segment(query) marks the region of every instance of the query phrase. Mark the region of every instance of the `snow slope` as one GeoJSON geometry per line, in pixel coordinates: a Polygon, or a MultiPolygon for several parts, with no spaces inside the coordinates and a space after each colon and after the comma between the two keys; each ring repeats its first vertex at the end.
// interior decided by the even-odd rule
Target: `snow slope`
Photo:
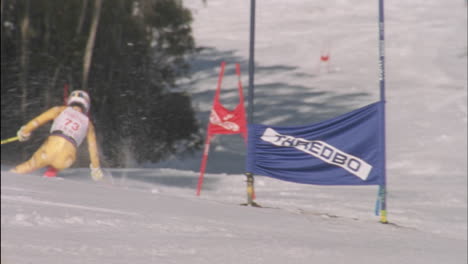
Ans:
{"type": "MultiPolygon", "coordinates": [[[[201,152],[192,156],[177,156],[159,164],[147,164],[145,168],[125,169],[107,169],[105,181],[97,183],[89,180],[88,169],[73,169],[63,172],[58,180],[39,177],[41,172],[21,176],[8,173],[9,166],[2,165],[1,184],[1,263],[269,263],[467,263],[467,17],[465,1],[409,0],[386,1],[386,31],[388,198],[389,220],[399,226],[380,224],[373,213],[377,187],[330,187],[295,184],[260,176],[255,177],[257,202],[267,208],[238,206],[246,201],[244,170],[245,145],[239,136],[220,136],[213,140],[201,197],[195,196],[201,152]]],[[[378,100],[377,1],[334,0],[317,2],[298,0],[257,0],[255,122],[276,125],[292,125],[310,123],[327,119],[378,100]],[[331,57],[329,71],[319,60],[321,53],[329,50],[331,57]]],[[[241,63],[243,85],[247,90],[249,19],[250,1],[209,0],[205,6],[200,0],[183,0],[194,13],[193,28],[197,44],[205,49],[192,59],[193,75],[180,83],[182,89],[192,94],[200,122],[206,126],[221,61],[228,62],[221,98],[226,107],[234,107],[238,100],[234,64],[241,63]]]]}
{"type": "MultiPolygon", "coordinates": [[[[129,170],[113,171],[114,182],[95,183],[85,179],[85,171],[72,171],[65,174],[63,179],[48,179],[32,175],[20,176],[2,172],[2,216],[2,263],[198,263],[424,263],[463,263],[466,259],[466,239],[461,235],[436,234],[430,230],[383,225],[369,217],[359,218],[371,208],[352,203],[354,195],[365,192],[344,190],[341,195],[352,198],[341,205],[336,205],[332,196],[337,195],[336,191],[316,192],[312,195],[304,194],[306,190],[264,181],[270,191],[259,193],[262,202],[276,207],[259,209],[251,207],[239,206],[243,189],[236,187],[242,184],[235,176],[220,180],[220,175],[211,175],[207,180],[217,187],[224,186],[222,190],[208,190],[199,198],[195,198],[192,186],[197,173],[165,169],[152,171],[129,170]],[[302,206],[312,202],[343,210],[342,216],[333,215],[331,210],[320,211],[302,206]]],[[[439,220],[442,227],[447,224],[439,220]]]]}

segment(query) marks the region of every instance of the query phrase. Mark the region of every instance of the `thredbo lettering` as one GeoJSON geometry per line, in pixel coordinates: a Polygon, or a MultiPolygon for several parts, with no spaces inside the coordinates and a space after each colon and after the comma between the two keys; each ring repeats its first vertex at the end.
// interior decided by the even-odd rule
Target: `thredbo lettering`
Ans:
{"type": "Polygon", "coordinates": [[[277,146],[286,147],[292,147],[309,154],[326,162],[340,167],[357,176],[363,180],[366,180],[372,168],[372,166],[364,161],[352,155],[346,153],[325,142],[316,140],[312,141],[285,135],[281,135],[271,128],[267,128],[264,132],[263,136],[261,137],[263,141],[269,142],[277,146]]]}

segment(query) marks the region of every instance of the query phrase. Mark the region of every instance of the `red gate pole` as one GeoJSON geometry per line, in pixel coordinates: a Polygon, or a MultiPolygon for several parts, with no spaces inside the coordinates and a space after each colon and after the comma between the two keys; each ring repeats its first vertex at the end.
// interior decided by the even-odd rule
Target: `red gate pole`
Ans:
{"type": "Polygon", "coordinates": [[[238,79],[238,83],[239,103],[242,110],[243,116],[242,115],[243,120],[241,121],[244,128],[243,131],[241,129],[241,135],[244,139],[244,141],[247,145],[247,133],[245,113],[244,103],[243,90],[241,79],[241,76],[240,65],[238,62],[236,65],[236,72],[238,79]]]}
{"type": "MultiPolygon", "coordinates": [[[[210,143],[212,135],[211,132],[211,128],[210,130],[211,124],[209,120],[207,128],[207,136],[205,142],[204,151],[201,164],[200,171],[199,180],[198,180],[196,196],[200,196],[200,194],[203,182],[204,174],[206,168],[206,164],[209,152],[210,143]]],[[[225,67],[225,63],[224,60],[221,64],[221,67],[217,85],[217,88],[213,102],[213,108],[214,106],[214,102],[218,101],[219,99],[220,90],[225,67]]]]}
{"type": "Polygon", "coordinates": [[[209,152],[211,138],[211,134],[208,132],[205,143],[204,148],[203,156],[200,169],[200,173],[198,181],[196,196],[200,196],[201,189],[202,187],[205,170],[208,156],[209,152]]]}
{"type": "Polygon", "coordinates": [[[68,104],[67,103],[67,101],[69,93],[69,88],[68,84],[64,84],[64,91],[63,95],[64,105],[68,104]]]}

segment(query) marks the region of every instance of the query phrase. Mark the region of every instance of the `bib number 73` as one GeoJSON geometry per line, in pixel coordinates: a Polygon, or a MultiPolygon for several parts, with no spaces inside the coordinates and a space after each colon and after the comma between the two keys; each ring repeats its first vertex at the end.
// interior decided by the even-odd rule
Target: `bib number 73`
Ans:
{"type": "Polygon", "coordinates": [[[75,131],[76,131],[80,128],[80,124],[68,118],[67,118],[65,122],[65,127],[70,128],[75,131]]]}

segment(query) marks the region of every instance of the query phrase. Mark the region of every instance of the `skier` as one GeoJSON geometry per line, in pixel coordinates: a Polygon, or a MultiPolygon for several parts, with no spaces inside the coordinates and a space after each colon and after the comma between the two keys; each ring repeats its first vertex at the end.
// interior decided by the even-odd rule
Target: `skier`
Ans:
{"type": "Polygon", "coordinates": [[[53,119],[53,123],[48,137],[41,147],[35,152],[29,160],[15,167],[12,172],[21,174],[28,173],[47,166],[50,166],[43,176],[50,177],[55,177],[58,171],[68,168],[75,162],[77,149],[87,136],[88,148],[91,163],[90,166],[92,179],[97,180],[102,179],[103,175],[100,165],[97,148],[95,130],[87,115],[90,108],[90,101],[89,96],[85,91],[77,90],[72,92],[66,102],[67,106],[57,106],[52,108],[33,119],[25,125],[21,127],[17,133],[18,140],[22,142],[28,140],[34,130],[53,119]]]}

